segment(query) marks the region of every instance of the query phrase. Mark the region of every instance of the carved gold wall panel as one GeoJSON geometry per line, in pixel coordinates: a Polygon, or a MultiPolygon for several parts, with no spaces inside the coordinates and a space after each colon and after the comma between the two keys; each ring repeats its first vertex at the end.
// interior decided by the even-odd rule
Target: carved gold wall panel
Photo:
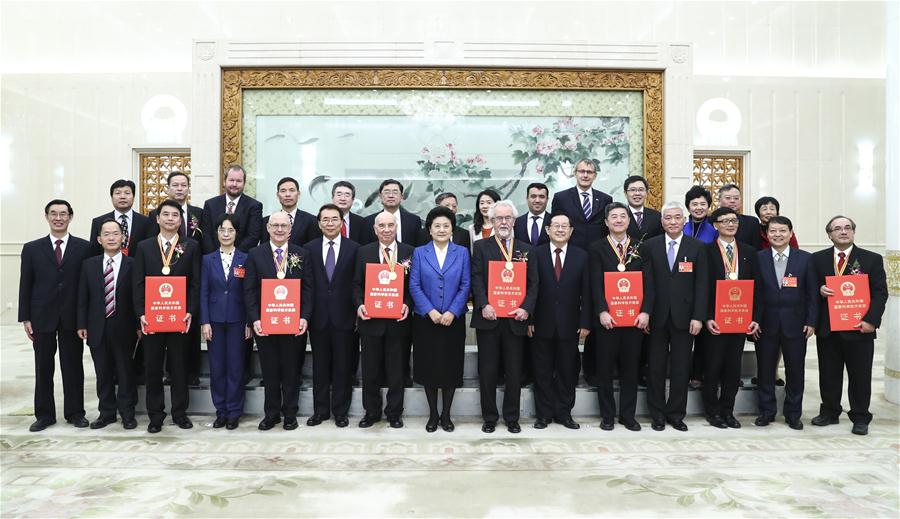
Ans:
{"type": "Polygon", "coordinates": [[[695,153],[693,160],[693,184],[702,186],[711,191],[713,198],[713,207],[718,207],[718,189],[725,184],[735,184],[743,190],[744,161],[742,156],[695,153]]]}
{"type": "Polygon", "coordinates": [[[348,88],[411,89],[418,88],[441,89],[522,89],[545,90],[617,90],[641,91],[643,95],[644,121],[644,174],[651,189],[647,205],[658,208],[662,205],[663,183],[663,137],[664,133],[663,96],[663,71],[521,69],[398,68],[322,68],[302,69],[264,69],[256,68],[222,69],[221,171],[226,165],[241,162],[242,89],[289,88],[348,88]]]}
{"type": "Polygon", "coordinates": [[[140,189],[141,212],[146,215],[152,210],[157,208],[158,204],[167,198],[166,189],[166,180],[171,171],[181,171],[191,178],[191,153],[179,152],[177,153],[140,153],[140,189]]]}

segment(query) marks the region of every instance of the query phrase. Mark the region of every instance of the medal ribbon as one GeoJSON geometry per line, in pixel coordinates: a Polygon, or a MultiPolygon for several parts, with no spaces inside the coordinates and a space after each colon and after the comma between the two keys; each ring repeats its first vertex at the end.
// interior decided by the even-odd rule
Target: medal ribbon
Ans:
{"type": "Polygon", "coordinates": [[[512,243],[510,243],[510,249],[508,250],[504,247],[502,242],[499,237],[495,234],[494,236],[495,240],[503,255],[507,263],[512,263],[512,243]]]}
{"type": "Polygon", "coordinates": [[[623,253],[620,255],[615,243],[610,235],[607,235],[607,240],[619,260],[619,265],[625,265],[625,257],[627,253],[630,242],[630,237],[627,237],[623,246],[623,253]]]}
{"type": "Polygon", "coordinates": [[[170,268],[171,260],[179,240],[177,233],[171,243],[170,241],[171,246],[168,254],[165,254],[162,244],[158,240],[158,245],[160,250],[161,258],[164,268],[170,268]]]}
{"type": "Polygon", "coordinates": [[[389,270],[392,273],[394,273],[397,262],[396,257],[393,252],[391,253],[385,253],[387,250],[387,248],[382,249],[383,257],[384,257],[389,270]]]}
{"type": "Polygon", "coordinates": [[[737,272],[738,250],[738,246],[736,239],[732,244],[734,248],[733,259],[729,262],[726,255],[725,251],[720,240],[716,240],[723,262],[724,267],[726,271],[726,275],[737,272]]]}
{"type": "Polygon", "coordinates": [[[284,273],[285,271],[285,266],[287,259],[288,253],[287,255],[288,250],[286,246],[284,249],[285,254],[283,255],[280,264],[276,255],[273,251],[273,260],[276,266],[276,271],[284,273]]]}
{"type": "Polygon", "coordinates": [[[834,270],[837,276],[841,276],[844,275],[844,271],[845,271],[848,264],[849,263],[848,258],[845,258],[842,265],[841,265],[839,261],[835,261],[834,266],[834,270]]]}

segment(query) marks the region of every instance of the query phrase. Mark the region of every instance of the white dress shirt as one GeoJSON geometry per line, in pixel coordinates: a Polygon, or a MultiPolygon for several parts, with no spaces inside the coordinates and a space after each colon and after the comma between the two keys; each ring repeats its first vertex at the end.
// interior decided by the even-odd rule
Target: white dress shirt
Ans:
{"type": "MultiPolygon", "coordinates": [[[[845,263],[849,263],[849,258],[853,249],[853,245],[850,245],[845,251],[841,251],[835,247],[833,249],[833,259],[835,267],[837,266],[840,260],[838,254],[842,252],[846,255],[844,259],[845,263]]],[[[837,271],[834,273],[837,274],[837,271]]]]}
{"type": "Polygon", "coordinates": [[[435,242],[432,242],[434,247],[435,252],[440,269],[443,269],[443,267],[449,247],[449,242],[443,249],[438,246],[435,242]]]}
{"type": "Polygon", "coordinates": [[[738,247],[736,239],[729,243],[724,241],[720,238],[718,241],[721,248],[722,254],[722,259],[723,263],[726,267],[725,269],[727,274],[729,268],[731,268],[731,265],[725,265],[725,263],[727,260],[727,256],[724,255],[727,248],[730,244],[734,255],[735,261],[734,260],[735,273],[739,275],[739,266],[738,247]]]}
{"type": "Polygon", "coordinates": [[[384,256],[384,251],[386,248],[390,248],[390,256],[392,260],[396,262],[398,256],[397,255],[398,252],[397,247],[398,242],[394,241],[387,247],[379,241],[379,254],[381,263],[386,263],[384,256]]]}
{"type": "MultiPolygon", "coordinates": [[[[567,254],[568,242],[561,247],[559,247],[561,250],[560,256],[559,254],[561,266],[564,267],[565,261],[567,254]]],[[[556,247],[551,240],[550,244],[551,260],[551,264],[555,266],[556,256],[557,258],[556,251],[557,247],[556,247]]]]}
{"type": "Polygon", "coordinates": [[[62,253],[62,257],[65,258],[65,252],[70,235],[68,232],[66,235],[61,238],[57,238],[52,235],[53,234],[49,235],[50,242],[53,249],[55,252],[56,244],[56,240],[62,240],[60,247],[62,253]]]}
{"type": "Polygon", "coordinates": [[[591,208],[591,214],[593,214],[593,206],[592,208],[593,200],[593,193],[591,188],[585,191],[580,188],[581,187],[576,186],[576,190],[578,194],[578,201],[579,205],[583,208],[584,198],[583,193],[587,193],[588,204],[591,208]]]}
{"type": "Polygon", "coordinates": [[[114,256],[110,257],[105,252],[102,257],[101,268],[101,274],[105,273],[107,266],[107,262],[111,257],[113,261],[112,265],[113,271],[113,279],[116,280],[118,279],[119,270],[121,266],[123,253],[117,252],[114,256]]]}
{"type": "Polygon", "coordinates": [[[219,250],[223,272],[225,278],[227,279],[229,276],[229,272],[233,263],[234,255],[234,251],[228,252],[222,251],[221,249],[219,250]]]}
{"type": "Polygon", "coordinates": [[[228,213],[228,206],[229,202],[233,202],[234,204],[232,210],[235,214],[236,213],[239,202],[242,197],[242,195],[240,195],[232,200],[226,193],[225,204],[225,212],[228,213]]]}
{"type": "Polygon", "coordinates": [[[332,241],[334,250],[335,260],[335,264],[336,264],[340,249],[342,237],[340,233],[332,240],[324,236],[323,235],[322,249],[322,253],[323,265],[326,263],[328,251],[330,247],[328,242],[332,241]]]}
{"type": "Polygon", "coordinates": [[[131,238],[131,234],[133,219],[133,209],[129,209],[127,212],[123,213],[116,210],[114,212],[113,217],[117,222],[121,224],[121,217],[125,216],[126,220],[125,233],[131,238]]]}

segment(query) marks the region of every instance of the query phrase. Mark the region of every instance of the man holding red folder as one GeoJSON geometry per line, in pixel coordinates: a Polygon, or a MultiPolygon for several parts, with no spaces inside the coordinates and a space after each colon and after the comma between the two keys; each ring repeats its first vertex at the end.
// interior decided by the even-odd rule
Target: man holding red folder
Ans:
{"type": "Polygon", "coordinates": [[[869,411],[875,332],[880,325],[888,297],[887,281],[882,256],[854,245],[856,223],[844,216],[835,216],[827,224],[825,230],[834,246],[812,254],[812,263],[822,299],[816,331],[820,376],[820,390],[822,401],[819,415],[812,419],[811,423],[819,427],[838,423],[842,409],[841,405],[844,367],[847,371],[850,409],[848,415],[853,424],[852,433],[866,436],[872,416],[869,411]],[[868,285],[869,299],[867,312],[860,312],[853,331],[834,331],[829,312],[830,308],[838,294],[827,286],[827,278],[833,276],[851,276],[856,280],[865,280],[868,285]]]}

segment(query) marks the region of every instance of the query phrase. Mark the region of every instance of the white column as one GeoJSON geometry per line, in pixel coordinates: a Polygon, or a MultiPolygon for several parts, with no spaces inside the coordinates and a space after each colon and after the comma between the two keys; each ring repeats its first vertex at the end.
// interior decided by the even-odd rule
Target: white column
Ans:
{"type": "Polygon", "coordinates": [[[886,36],[887,50],[886,54],[885,121],[885,227],[886,265],[890,295],[886,311],[881,322],[886,346],[885,357],[885,398],[891,402],[900,405],[900,224],[900,206],[897,202],[900,198],[900,127],[900,55],[900,9],[897,2],[886,2],[886,36]]]}

